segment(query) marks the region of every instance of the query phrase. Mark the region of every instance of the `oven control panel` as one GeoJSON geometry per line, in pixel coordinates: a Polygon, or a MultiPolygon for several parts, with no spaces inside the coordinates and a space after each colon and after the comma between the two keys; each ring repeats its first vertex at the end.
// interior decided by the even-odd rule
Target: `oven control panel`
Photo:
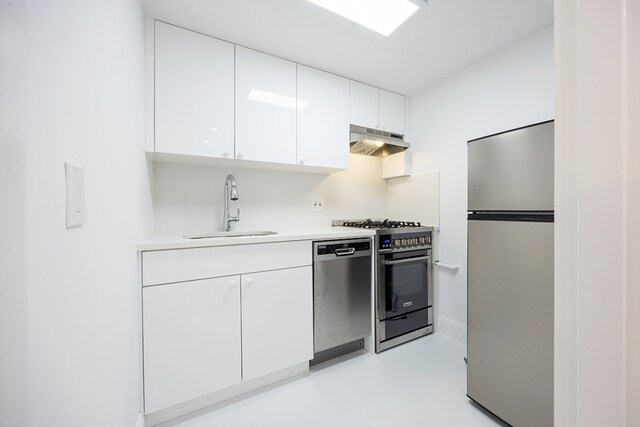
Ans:
{"type": "Polygon", "coordinates": [[[416,233],[387,234],[379,236],[379,250],[384,250],[403,249],[427,247],[431,245],[432,236],[430,232],[420,232],[416,233]]]}

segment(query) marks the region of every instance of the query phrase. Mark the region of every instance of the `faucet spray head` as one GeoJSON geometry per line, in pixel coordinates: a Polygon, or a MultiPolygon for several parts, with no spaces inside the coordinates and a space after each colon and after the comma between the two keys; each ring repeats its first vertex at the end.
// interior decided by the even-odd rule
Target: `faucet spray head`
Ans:
{"type": "Polygon", "coordinates": [[[237,201],[238,199],[238,194],[236,186],[235,178],[232,174],[228,174],[225,180],[225,184],[229,189],[230,190],[229,194],[229,198],[233,201],[237,201]]]}

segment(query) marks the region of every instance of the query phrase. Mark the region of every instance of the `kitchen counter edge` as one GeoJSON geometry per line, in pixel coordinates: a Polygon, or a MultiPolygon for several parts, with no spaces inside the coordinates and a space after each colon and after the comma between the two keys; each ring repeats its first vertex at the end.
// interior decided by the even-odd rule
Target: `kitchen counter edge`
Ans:
{"type": "Polygon", "coordinates": [[[287,230],[278,231],[278,234],[262,236],[247,236],[194,239],[186,239],[182,237],[152,237],[143,241],[137,245],[137,252],[179,249],[183,249],[207,247],[266,243],[290,241],[305,240],[321,240],[366,237],[370,237],[375,236],[375,230],[363,229],[354,229],[338,227],[330,227],[326,228],[319,228],[287,230]]]}

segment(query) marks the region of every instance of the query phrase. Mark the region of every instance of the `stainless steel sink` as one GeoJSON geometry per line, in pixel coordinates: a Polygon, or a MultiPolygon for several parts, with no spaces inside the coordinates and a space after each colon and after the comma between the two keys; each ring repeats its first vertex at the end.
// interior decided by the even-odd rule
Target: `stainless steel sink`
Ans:
{"type": "Polygon", "coordinates": [[[233,237],[258,236],[272,235],[277,234],[277,232],[271,231],[222,231],[220,232],[203,233],[193,234],[182,236],[186,239],[201,239],[210,238],[233,237]]]}

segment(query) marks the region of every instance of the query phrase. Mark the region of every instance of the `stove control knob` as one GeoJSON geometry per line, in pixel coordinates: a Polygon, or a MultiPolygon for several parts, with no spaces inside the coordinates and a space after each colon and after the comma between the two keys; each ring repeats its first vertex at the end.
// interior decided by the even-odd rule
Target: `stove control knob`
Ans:
{"type": "Polygon", "coordinates": [[[407,244],[407,239],[402,239],[401,242],[403,246],[406,246],[407,244]]]}
{"type": "Polygon", "coordinates": [[[394,246],[399,246],[401,243],[399,239],[395,239],[393,242],[394,246]]]}
{"type": "Polygon", "coordinates": [[[425,242],[425,238],[424,237],[420,237],[419,239],[419,243],[422,244],[426,243],[425,242]]]}
{"type": "Polygon", "coordinates": [[[411,244],[414,245],[418,244],[417,243],[417,238],[412,238],[411,240],[411,244]]]}

